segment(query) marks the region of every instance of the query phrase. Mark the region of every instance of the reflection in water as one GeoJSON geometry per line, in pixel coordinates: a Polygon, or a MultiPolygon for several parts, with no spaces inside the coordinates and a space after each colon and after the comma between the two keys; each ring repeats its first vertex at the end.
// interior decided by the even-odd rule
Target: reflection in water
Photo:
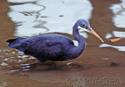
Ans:
{"type": "Polygon", "coordinates": [[[3,87],[7,85],[7,82],[3,81],[0,81],[0,87],[3,87]]]}
{"type": "MultiPolygon", "coordinates": [[[[27,3],[19,5],[14,5],[10,6],[10,12],[8,14],[12,21],[17,24],[16,29],[14,35],[15,36],[31,36],[35,34],[35,35],[40,33],[57,32],[72,34],[72,27],[77,20],[82,18],[86,19],[90,19],[91,17],[91,12],[93,8],[92,9],[91,3],[87,0],[76,0],[72,1],[62,0],[50,0],[52,1],[44,0],[40,0],[33,3],[27,3]]],[[[14,0],[9,0],[10,2],[14,0]]]]}
{"type": "Polygon", "coordinates": [[[102,44],[98,47],[109,47],[117,49],[119,51],[125,51],[125,46],[115,46],[107,44],[102,44]]]}
{"type": "Polygon", "coordinates": [[[68,79],[70,77],[83,77],[83,75],[79,72],[77,71],[80,71],[84,69],[88,69],[90,67],[85,66],[87,67],[83,67],[82,65],[78,64],[74,64],[66,65],[65,63],[59,62],[53,63],[55,62],[51,62],[47,61],[49,62],[41,63],[30,64],[30,67],[24,66],[26,67],[22,69],[24,70],[22,71],[27,70],[29,71],[25,72],[26,73],[30,76],[30,80],[31,79],[39,81],[44,81],[59,82],[66,81],[66,79],[68,79]]]}
{"type": "Polygon", "coordinates": [[[122,37],[122,35],[124,39],[124,36],[125,32],[119,31],[114,31],[112,32],[115,37],[122,37]]]}
{"type": "Polygon", "coordinates": [[[0,65],[3,66],[7,66],[8,64],[4,62],[3,61],[0,65]]]}
{"type": "MultiPolygon", "coordinates": [[[[96,49],[91,42],[88,48],[82,57],[77,60],[70,62],[66,63],[68,62],[60,63],[55,65],[49,64],[37,64],[33,64],[31,63],[36,63],[36,59],[34,57],[28,56],[24,56],[24,54],[9,48],[5,47],[1,47],[0,52],[0,86],[10,87],[55,87],[55,85],[61,87],[70,87],[66,85],[63,85],[67,83],[62,83],[62,81],[65,81],[70,79],[76,77],[76,78],[84,76],[90,76],[90,79],[93,75],[94,77],[103,76],[113,76],[117,74],[117,76],[122,76],[124,75],[124,70],[121,66],[113,68],[109,67],[105,67],[95,68],[87,70],[83,70],[85,69],[92,68],[88,66],[95,65],[100,66],[107,66],[107,62],[109,62],[113,60],[118,58],[118,60],[123,62],[124,65],[124,56],[115,58],[114,59],[113,52],[110,53],[111,57],[108,55],[110,57],[104,56],[106,55],[102,53],[106,50],[96,49]],[[102,57],[102,60],[106,60],[106,62],[99,62],[98,59],[102,57]],[[96,55],[96,51],[101,53],[101,55],[96,55]],[[5,86],[6,85],[2,84],[6,82],[8,84],[5,86]],[[89,65],[85,66],[84,63],[89,65]],[[93,46],[89,47],[91,44],[93,46]],[[118,72],[122,70],[123,72],[118,72]],[[57,83],[52,83],[55,81],[57,83]],[[81,58],[84,57],[83,59],[81,58]]],[[[91,4],[88,0],[8,0],[9,2],[14,3],[14,4],[8,4],[8,3],[4,6],[6,7],[6,5],[11,5],[10,8],[10,12],[9,10],[8,15],[12,21],[16,24],[15,29],[14,36],[31,36],[35,34],[35,35],[40,33],[57,32],[62,34],[66,33],[66,36],[71,36],[72,31],[72,27],[76,21],[80,18],[89,19],[91,18],[91,13],[92,9],[91,4]]],[[[93,1],[96,3],[94,12],[93,16],[94,20],[100,18],[99,16],[95,17],[100,11],[101,10],[108,10],[103,7],[104,6],[108,6],[106,5],[110,2],[110,4],[114,2],[115,0],[112,2],[109,1],[102,3],[98,0],[93,1]],[[95,10],[99,8],[101,7],[101,9],[99,10],[95,10]]],[[[124,29],[118,30],[120,29],[107,33],[106,38],[106,39],[111,38],[117,37],[121,37],[123,34],[124,29]]],[[[111,47],[116,49],[119,51],[125,51],[125,50],[124,46],[118,46],[106,44],[103,44],[99,46],[102,47],[111,47]]],[[[121,8],[115,10],[122,10],[117,12],[117,14],[121,14],[119,16],[124,16],[124,7],[125,5],[122,5],[121,8]]],[[[4,33],[7,35],[3,35],[1,40],[5,40],[4,41],[12,35],[7,36],[8,33],[4,33]],[[3,38],[3,37],[8,37],[4,39],[3,38]]],[[[4,30],[5,31],[13,32],[11,26],[11,30],[4,30]]],[[[113,22],[115,17],[119,15],[114,14],[113,20],[113,22]]],[[[115,55],[120,55],[120,52],[116,52],[119,53],[115,55]]],[[[1,3],[4,2],[4,0],[2,0],[1,3]]],[[[8,21],[4,20],[2,21],[6,22],[8,21]]],[[[107,22],[107,24],[112,24],[108,22],[107,22]]],[[[6,23],[10,25],[12,24],[10,23],[6,23]]],[[[0,29],[3,32],[3,28],[0,29]]],[[[5,15],[1,17],[6,17],[5,15]]],[[[6,8],[4,8],[6,12],[6,8]]],[[[104,22],[103,20],[103,24],[105,24],[104,22]]],[[[8,26],[4,28],[8,28],[8,26]]],[[[72,84],[69,86],[73,86],[72,84]]],[[[125,22],[120,21],[123,23],[125,22]]],[[[82,31],[81,34],[83,34],[82,31]]],[[[114,6],[113,4],[112,7],[114,6]]],[[[100,15],[102,14],[101,12],[100,15]]],[[[109,15],[107,16],[110,17],[109,15]]],[[[122,17],[117,17],[120,18],[122,17]]]]}
{"type": "MultiPolygon", "coordinates": [[[[124,39],[125,37],[124,36],[125,32],[124,27],[125,29],[125,21],[124,23],[125,17],[125,6],[124,8],[125,4],[125,0],[121,0],[121,3],[117,4],[115,4],[111,5],[110,9],[111,9],[114,15],[112,20],[113,20],[114,25],[119,28],[121,28],[124,30],[120,31],[116,30],[118,31],[115,30],[111,32],[113,33],[107,33],[105,37],[107,39],[111,38],[112,37],[122,37],[122,35],[124,39]]],[[[107,44],[103,44],[98,47],[109,47],[117,49],[119,51],[125,51],[125,46],[115,46],[107,44]]]]}
{"type": "MultiPolygon", "coordinates": [[[[91,13],[93,9],[93,8],[89,0],[8,0],[8,2],[13,3],[15,3],[10,6],[9,5],[10,11],[9,10],[8,15],[12,21],[16,24],[15,29],[14,36],[29,36],[36,35],[40,33],[48,33],[52,32],[53,33],[57,32],[64,35],[69,36],[71,37],[72,33],[72,27],[77,20],[82,18],[84,19],[88,19],[88,21],[91,17],[91,13]],[[14,4],[17,3],[19,4],[14,4]]],[[[44,63],[40,64],[36,63],[37,60],[33,57],[24,55],[23,53],[10,49],[1,49],[0,52],[1,55],[0,68],[5,70],[7,69],[9,74],[13,74],[15,75],[16,73],[20,74],[25,73],[29,77],[27,81],[26,82],[32,83],[31,85],[27,86],[28,87],[34,87],[32,82],[30,82],[30,80],[42,82],[44,81],[49,82],[49,81],[54,82],[52,81],[59,82],[65,81],[70,77],[81,77],[84,75],[78,71],[89,68],[88,66],[84,66],[82,65],[69,62],[61,62],[56,64],[50,63],[44,63]]],[[[25,79],[21,80],[20,84],[24,86],[23,82],[25,83],[25,79]]],[[[81,31],[80,31],[83,36],[87,37],[87,34],[85,34],[81,31]]],[[[16,78],[17,79],[16,75],[15,77],[9,77],[12,79],[16,78]]],[[[77,43],[75,40],[75,44],[77,45],[77,43]]],[[[18,77],[18,81],[20,81],[19,79],[18,77]]],[[[50,82],[48,85],[51,84],[50,82]]]]}
{"type": "Polygon", "coordinates": [[[17,51],[13,51],[8,49],[2,49],[4,50],[0,50],[1,51],[0,54],[0,66],[2,66],[0,68],[4,67],[3,68],[7,67],[5,68],[10,69],[12,68],[13,69],[17,69],[24,66],[24,65],[28,65],[26,64],[36,62],[36,59],[34,57],[25,55],[21,52],[17,51]]]}
{"type": "Polygon", "coordinates": [[[112,37],[123,37],[124,39],[124,36],[125,32],[121,31],[112,31],[112,33],[107,33],[105,37],[107,39],[111,38],[112,37]]]}
{"type": "Polygon", "coordinates": [[[73,64],[75,63],[68,65],[64,63],[64,64],[60,62],[46,62],[44,63],[40,63],[30,64],[30,68],[29,66],[25,66],[25,69],[30,69],[30,71],[39,71],[46,72],[54,70],[55,71],[63,71],[76,70],[87,69],[87,67],[83,67],[82,65],[78,64],[73,64]]]}
{"type": "Polygon", "coordinates": [[[6,0],[10,3],[21,3],[32,2],[36,2],[38,0],[6,0]]]}
{"type": "Polygon", "coordinates": [[[18,5],[10,6],[11,11],[8,13],[9,17],[11,17],[12,21],[16,24],[16,27],[15,34],[13,35],[18,36],[29,36],[33,33],[35,34],[41,32],[41,31],[45,31],[49,29],[42,25],[46,24],[46,22],[41,20],[38,20],[40,12],[41,11],[45,9],[46,8],[42,5],[35,4],[29,3],[28,4],[18,5]]]}
{"type": "Polygon", "coordinates": [[[125,0],[121,0],[121,3],[117,4],[113,4],[110,8],[114,14],[113,21],[115,26],[121,28],[125,28],[125,21],[124,23],[125,17],[125,0]]]}

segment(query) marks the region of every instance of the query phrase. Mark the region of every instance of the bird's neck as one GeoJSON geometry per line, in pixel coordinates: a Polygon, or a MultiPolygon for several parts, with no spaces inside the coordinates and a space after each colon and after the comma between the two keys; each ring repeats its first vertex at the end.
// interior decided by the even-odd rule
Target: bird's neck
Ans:
{"type": "Polygon", "coordinates": [[[83,51],[85,47],[85,38],[79,34],[78,27],[76,24],[73,26],[73,34],[74,38],[78,41],[78,46],[73,48],[72,51],[73,54],[71,55],[75,56],[71,58],[73,59],[79,56],[83,51]]]}

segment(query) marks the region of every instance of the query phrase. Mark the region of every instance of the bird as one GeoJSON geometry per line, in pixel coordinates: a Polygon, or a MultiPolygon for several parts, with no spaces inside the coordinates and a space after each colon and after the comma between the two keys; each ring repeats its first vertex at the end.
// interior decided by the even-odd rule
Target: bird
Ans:
{"type": "Polygon", "coordinates": [[[74,59],[81,55],[82,52],[84,51],[85,45],[86,42],[84,37],[79,33],[79,29],[83,29],[83,30],[88,32],[94,35],[95,36],[104,43],[104,42],[100,36],[92,29],[88,21],[84,19],[79,19],[74,25],[72,29],[73,29],[72,32],[73,36],[78,42],[78,46],[76,47],[72,39],[66,36],[59,34],[49,33],[45,34],[41,34],[33,36],[27,37],[17,37],[13,39],[9,39],[5,42],[7,42],[9,47],[12,48],[14,48],[22,52],[26,55],[30,55],[36,58],[37,58],[38,62],[44,62],[48,60],[53,61],[66,61],[74,59]]]}

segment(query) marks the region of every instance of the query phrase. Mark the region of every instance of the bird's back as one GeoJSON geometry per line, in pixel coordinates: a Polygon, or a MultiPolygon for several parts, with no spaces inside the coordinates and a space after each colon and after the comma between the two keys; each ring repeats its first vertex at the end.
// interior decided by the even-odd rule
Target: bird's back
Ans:
{"type": "Polygon", "coordinates": [[[31,36],[33,37],[24,38],[20,40],[19,41],[17,37],[16,40],[12,40],[14,41],[9,44],[11,45],[13,42],[14,44],[12,45],[16,44],[14,47],[11,46],[13,48],[15,48],[19,50],[24,52],[25,54],[30,55],[31,55],[38,58],[39,61],[44,61],[48,59],[49,60],[62,60],[57,58],[60,58],[66,55],[66,54],[68,50],[69,49],[74,46],[74,45],[73,41],[69,38],[65,36],[57,34],[40,34],[42,35],[31,36]]]}
{"type": "Polygon", "coordinates": [[[58,45],[60,45],[65,46],[71,44],[69,45],[74,45],[73,41],[69,38],[65,36],[58,34],[43,34],[35,36],[34,36],[27,38],[27,41],[32,45],[34,45],[38,48],[42,48],[40,49],[53,46],[58,45]]]}

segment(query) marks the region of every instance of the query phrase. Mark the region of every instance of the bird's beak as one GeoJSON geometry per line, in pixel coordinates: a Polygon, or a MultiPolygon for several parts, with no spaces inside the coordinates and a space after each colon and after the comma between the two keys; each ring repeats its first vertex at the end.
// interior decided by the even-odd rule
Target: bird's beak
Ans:
{"type": "Polygon", "coordinates": [[[103,39],[92,29],[91,30],[87,29],[87,31],[95,36],[103,43],[104,43],[103,39]]]}

